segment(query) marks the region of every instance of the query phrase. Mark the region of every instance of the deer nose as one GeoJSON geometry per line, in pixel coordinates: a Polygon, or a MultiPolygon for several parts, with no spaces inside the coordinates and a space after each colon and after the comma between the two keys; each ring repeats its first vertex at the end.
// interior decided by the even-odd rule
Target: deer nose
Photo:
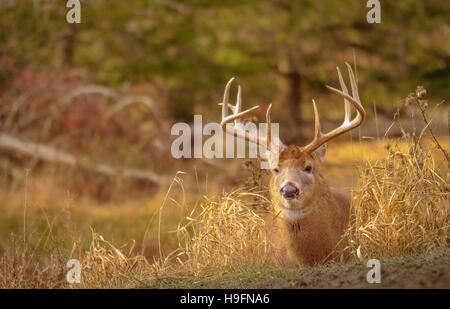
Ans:
{"type": "Polygon", "coordinates": [[[299,192],[299,190],[295,185],[291,183],[287,183],[287,184],[283,186],[280,190],[280,194],[286,199],[292,199],[298,196],[299,192]]]}

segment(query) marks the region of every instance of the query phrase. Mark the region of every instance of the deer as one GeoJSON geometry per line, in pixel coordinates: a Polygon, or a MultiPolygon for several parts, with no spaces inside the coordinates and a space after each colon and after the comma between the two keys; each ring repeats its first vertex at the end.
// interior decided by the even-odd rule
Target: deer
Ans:
{"type": "Polygon", "coordinates": [[[266,122],[267,128],[265,137],[258,136],[242,129],[242,118],[257,109],[258,105],[241,112],[242,104],[241,86],[239,86],[235,105],[229,104],[229,93],[234,77],[227,83],[223,94],[222,111],[221,127],[227,133],[246,140],[257,145],[265,147],[271,172],[269,186],[272,206],[277,226],[275,239],[280,240],[285,250],[289,263],[311,265],[322,264],[342,257],[338,249],[345,247],[344,234],[348,226],[350,211],[350,198],[347,193],[340,189],[329,186],[321,173],[321,165],[326,153],[326,143],[362,125],[366,114],[359,97],[357,81],[350,65],[345,63],[348,69],[351,91],[350,95],[338,66],[337,72],[341,90],[327,85],[327,89],[343,98],[345,115],[341,125],[327,133],[322,132],[318,109],[315,100],[312,100],[315,120],[314,136],[311,142],[303,146],[283,144],[279,138],[272,137],[270,112],[272,105],[268,106],[266,113],[266,122]],[[352,119],[352,105],[356,110],[356,116],[352,119]],[[233,112],[228,115],[229,108],[233,112]],[[274,160],[276,155],[279,160],[274,160]]]}

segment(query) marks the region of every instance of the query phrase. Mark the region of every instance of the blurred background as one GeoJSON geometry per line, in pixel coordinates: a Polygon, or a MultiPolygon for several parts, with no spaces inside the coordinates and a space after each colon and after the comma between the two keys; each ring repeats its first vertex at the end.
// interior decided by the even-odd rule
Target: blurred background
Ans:
{"type": "MultiPolygon", "coordinates": [[[[381,24],[368,24],[366,1],[356,0],[247,1],[105,0],[81,1],[81,24],[67,24],[66,0],[0,0],[0,146],[1,206],[32,204],[39,206],[84,203],[89,206],[115,203],[124,207],[132,199],[134,205],[159,205],[176,171],[185,171],[185,185],[197,194],[219,193],[245,183],[244,160],[173,159],[170,153],[171,140],[170,129],[175,122],[193,122],[193,114],[203,114],[204,121],[220,121],[220,103],[224,85],[234,75],[243,88],[244,108],[259,104],[262,110],[254,115],[262,119],[268,104],[273,103],[273,121],[280,123],[281,138],[287,143],[301,143],[311,139],[313,127],[311,98],[316,98],[325,130],[339,125],[343,116],[343,101],[327,92],[325,85],[338,86],[336,67],[348,62],[356,68],[361,98],[368,114],[367,121],[359,132],[352,132],[331,146],[325,172],[334,184],[350,187],[356,182],[352,168],[363,148],[368,156],[383,152],[383,145],[376,147],[370,143],[384,136],[400,137],[410,129],[420,131],[419,114],[413,106],[405,106],[405,97],[419,85],[426,87],[430,106],[437,107],[432,125],[437,135],[448,132],[448,100],[450,93],[450,2],[436,0],[381,1],[381,24]],[[356,141],[361,147],[353,147],[356,141]]],[[[119,210],[113,215],[100,211],[94,215],[90,212],[82,219],[106,233],[114,230],[113,222],[124,224],[125,216],[119,210]]],[[[20,227],[20,219],[6,211],[3,218],[5,235],[20,227]]],[[[132,223],[122,239],[131,239],[132,223]]],[[[134,210],[132,222],[144,213],[134,210]]]]}

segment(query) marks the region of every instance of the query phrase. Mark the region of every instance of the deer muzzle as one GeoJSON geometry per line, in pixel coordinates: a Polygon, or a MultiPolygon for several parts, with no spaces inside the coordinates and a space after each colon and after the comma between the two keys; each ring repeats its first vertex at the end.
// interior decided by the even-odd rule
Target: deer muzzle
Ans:
{"type": "Polygon", "coordinates": [[[286,200],[291,200],[297,198],[299,194],[299,190],[297,186],[294,184],[290,182],[288,182],[283,186],[281,187],[280,192],[281,196],[286,200]]]}

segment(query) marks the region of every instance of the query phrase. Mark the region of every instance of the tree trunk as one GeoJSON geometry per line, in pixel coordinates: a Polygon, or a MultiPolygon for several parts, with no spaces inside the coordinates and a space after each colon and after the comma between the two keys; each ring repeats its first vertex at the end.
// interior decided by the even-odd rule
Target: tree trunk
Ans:
{"type": "Polygon", "coordinates": [[[303,121],[301,114],[302,92],[302,88],[303,78],[298,67],[297,62],[294,60],[293,53],[290,48],[288,51],[283,53],[278,64],[278,73],[282,78],[283,84],[282,103],[285,108],[284,112],[290,134],[289,139],[293,138],[294,140],[301,136],[298,133],[303,121]]]}
{"type": "Polygon", "coordinates": [[[302,79],[301,75],[299,71],[293,70],[293,71],[283,74],[284,80],[285,78],[286,88],[284,100],[285,104],[288,108],[289,114],[292,121],[294,125],[301,125],[302,121],[301,113],[301,101],[302,97],[301,90],[302,79]]]}
{"type": "Polygon", "coordinates": [[[69,66],[73,65],[73,58],[75,50],[75,43],[77,31],[76,24],[71,24],[66,31],[65,35],[64,35],[63,56],[63,64],[69,66]]]}

